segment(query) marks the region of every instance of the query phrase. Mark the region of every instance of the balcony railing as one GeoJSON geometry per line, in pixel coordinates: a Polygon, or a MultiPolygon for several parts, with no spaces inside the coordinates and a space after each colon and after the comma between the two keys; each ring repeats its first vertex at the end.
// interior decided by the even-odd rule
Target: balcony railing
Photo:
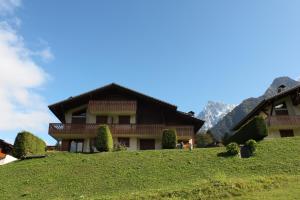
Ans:
{"type": "Polygon", "coordinates": [[[268,126],[283,126],[292,127],[299,126],[300,128],[300,116],[292,116],[289,115],[285,116],[271,116],[266,119],[268,126]]]}
{"type": "MultiPolygon", "coordinates": [[[[192,137],[194,134],[194,130],[193,126],[168,126],[160,124],[146,125],[139,125],[133,124],[127,125],[113,124],[109,126],[110,130],[113,136],[157,136],[155,137],[161,136],[164,129],[176,129],[178,137],[192,137]]],[[[49,126],[49,134],[55,136],[59,136],[63,134],[67,134],[74,135],[72,134],[81,135],[85,135],[96,136],[97,130],[99,124],[68,124],[54,123],[50,123],[49,126]]]]}
{"type": "Polygon", "coordinates": [[[132,113],[136,113],[137,108],[137,104],[136,101],[90,101],[88,105],[88,111],[93,114],[106,113],[112,113],[123,114],[121,113],[127,114],[132,113]]]}

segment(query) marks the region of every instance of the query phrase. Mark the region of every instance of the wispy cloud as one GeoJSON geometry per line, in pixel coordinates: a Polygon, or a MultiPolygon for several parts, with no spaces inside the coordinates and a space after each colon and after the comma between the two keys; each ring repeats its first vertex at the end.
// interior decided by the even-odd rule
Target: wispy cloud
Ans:
{"type": "Polygon", "coordinates": [[[37,56],[41,58],[43,59],[41,60],[48,62],[46,61],[50,61],[54,59],[54,56],[50,48],[51,47],[46,46],[48,47],[43,48],[45,49],[39,50],[32,52],[30,53],[34,56],[37,56]]]}
{"type": "Polygon", "coordinates": [[[13,14],[13,13],[17,7],[19,7],[21,4],[21,0],[0,0],[0,14],[3,15],[9,14],[13,14]]]}
{"type": "MultiPolygon", "coordinates": [[[[44,60],[50,60],[54,58],[49,46],[42,50],[35,50],[27,48],[23,37],[19,34],[15,24],[11,24],[11,18],[15,18],[15,16],[11,16],[9,18],[5,17],[0,21],[0,103],[0,110],[2,114],[0,116],[0,131],[16,131],[25,129],[32,131],[44,131],[47,127],[47,125],[50,120],[50,116],[47,108],[47,104],[40,93],[40,89],[48,79],[49,76],[42,67],[35,62],[34,57],[38,56],[44,60]]],[[[11,15],[16,8],[21,5],[21,0],[0,0],[0,11],[9,13],[11,15]]]]}

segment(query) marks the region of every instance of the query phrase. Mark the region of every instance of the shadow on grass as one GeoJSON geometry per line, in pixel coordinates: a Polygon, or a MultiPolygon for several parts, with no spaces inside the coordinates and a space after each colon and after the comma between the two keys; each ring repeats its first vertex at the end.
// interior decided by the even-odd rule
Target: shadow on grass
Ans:
{"type": "Polygon", "coordinates": [[[216,155],[219,157],[225,157],[225,158],[229,157],[233,157],[233,155],[231,155],[227,152],[221,152],[216,155]]]}

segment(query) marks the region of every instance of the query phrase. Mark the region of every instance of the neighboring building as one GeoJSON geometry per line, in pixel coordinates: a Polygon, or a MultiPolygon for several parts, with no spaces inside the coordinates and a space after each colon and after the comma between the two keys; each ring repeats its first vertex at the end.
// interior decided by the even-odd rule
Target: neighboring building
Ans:
{"type": "Polygon", "coordinates": [[[13,149],[13,145],[9,143],[5,142],[5,141],[0,139],[0,165],[8,164],[8,163],[16,161],[17,159],[11,156],[12,154],[13,149]]]}
{"type": "Polygon", "coordinates": [[[244,118],[232,129],[237,130],[242,126],[248,121],[254,117],[259,115],[265,118],[269,133],[267,138],[283,137],[287,137],[300,136],[300,86],[295,87],[287,90],[285,86],[281,85],[278,89],[278,94],[270,98],[264,100],[257,106],[244,118]]]}
{"type": "Polygon", "coordinates": [[[0,139],[0,153],[12,155],[13,147],[13,145],[9,143],[4,141],[5,140],[0,139]]]}
{"type": "Polygon", "coordinates": [[[172,128],[177,130],[178,139],[180,140],[193,142],[195,135],[205,122],[195,117],[190,113],[185,113],[178,111],[176,106],[151,97],[129,89],[113,83],[111,84],[89,92],[76,96],[49,106],[49,108],[62,123],[51,123],[49,126],[49,134],[59,141],[62,151],[83,152],[89,152],[95,149],[95,139],[97,131],[97,127],[101,124],[108,124],[112,134],[113,138],[115,144],[121,143],[127,146],[129,150],[161,149],[161,144],[162,130],[172,128]]]}

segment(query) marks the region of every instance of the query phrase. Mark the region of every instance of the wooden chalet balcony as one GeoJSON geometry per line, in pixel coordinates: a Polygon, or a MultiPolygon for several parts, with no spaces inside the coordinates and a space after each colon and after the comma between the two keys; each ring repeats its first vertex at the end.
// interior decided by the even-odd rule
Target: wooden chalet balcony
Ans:
{"type": "Polygon", "coordinates": [[[137,107],[137,102],[135,101],[89,101],[88,107],[88,111],[93,114],[132,114],[136,113],[137,107]]]}
{"type": "MultiPolygon", "coordinates": [[[[109,126],[110,130],[113,136],[151,136],[160,137],[164,129],[168,129],[175,128],[177,132],[178,137],[194,137],[194,130],[193,126],[167,126],[159,124],[147,125],[139,125],[133,124],[127,125],[113,124],[109,126]]],[[[96,136],[98,124],[68,124],[54,123],[50,123],[49,126],[49,133],[50,135],[59,137],[65,135],[80,135],[84,136],[87,135],[91,137],[96,136]]]]}
{"type": "Polygon", "coordinates": [[[273,127],[290,127],[300,127],[300,116],[292,116],[288,115],[286,116],[271,116],[266,119],[268,126],[273,127]]]}

